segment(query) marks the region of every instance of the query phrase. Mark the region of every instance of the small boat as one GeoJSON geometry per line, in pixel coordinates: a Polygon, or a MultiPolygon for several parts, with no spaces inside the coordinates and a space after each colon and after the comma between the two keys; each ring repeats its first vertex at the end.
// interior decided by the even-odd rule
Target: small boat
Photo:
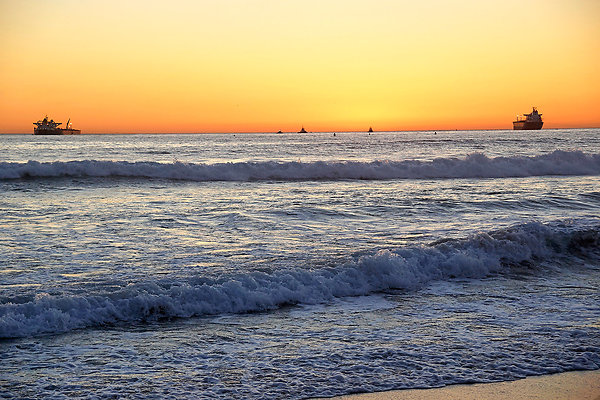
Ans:
{"type": "Polygon", "coordinates": [[[536,108],[537,107],[533,107],[532,113],[526,114],[521,115],[523,116],[517,116],[517,120],[513,122],[513,130],[539,130],[543,127],[543,122],[541,116],[543,114],[539,114],[536,108]]]}
{"type": "Polygon", "coordinates": [[[67,121],[66,128],[62,128],[58,127],[63,124],[55,121],[51,119],[49,120],[47,115],[44,119],[33,123],[36,127],[34,129],[34,135],[74,135],[82,133],[80,130],[71,128],[70,119],[67,121]]]}
{"type": "Polygon", "coordinates": [[[370,127],[368,131],[370,133],[374,132],[373,131],[372,127],[370,127]]]}
{"type": "Polygon", "coordinates": [[[308,132],[304,129],[303,125],[301,129],[298,133],[306,133],[308,132]]]}

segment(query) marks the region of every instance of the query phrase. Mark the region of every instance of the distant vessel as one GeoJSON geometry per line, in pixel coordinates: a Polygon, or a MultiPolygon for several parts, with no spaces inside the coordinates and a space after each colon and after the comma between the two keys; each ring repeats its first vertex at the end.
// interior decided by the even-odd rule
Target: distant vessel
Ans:
{"type": "Polygon", "coordinates": [[[373,131],[372,127],[370,127],[368,131],[370,133],[374,132],[373,131]]]}
{"type": "Polygon", "coordinates": [[[68,121],[65,128],[61,128],[58,126],[63,124],[62,123],[53,121],[51,118],[50,121],[46,115],[44,119],[33,123],[36,127],[34,129],[34,135],[74,135],[82,133],[80,130],[71,128],[70,119],[68,121]]]}
{"type": "Polygon", "coordinates": [[[298,133],[306,133],[308,132],[304,129],[303,125],[301,129],[298,133]]]}
{"type": "Polygon", "coordinates": [[[532,113],[526,114],[520,115],[522,116],[517,116],[517,120],[513,122],[513,130],[539,130],[543,127],[543,122],[541,116],[543,114],[539,114],[536,108],[537,107],[533,107],[532,113]]]}

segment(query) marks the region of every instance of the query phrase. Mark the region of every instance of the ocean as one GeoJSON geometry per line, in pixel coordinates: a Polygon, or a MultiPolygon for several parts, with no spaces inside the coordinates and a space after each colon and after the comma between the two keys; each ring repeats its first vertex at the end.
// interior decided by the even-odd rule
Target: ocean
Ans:
{"type": "Polygon", "coordinates": [[[348,132],[295,134],[97,135],[65,136],[0,135],[0,398],[296,399],[408,388],[430,388],[459,383],[506,381],[534,375],[600,368],[600,128],[529,131],[348,132]]]}

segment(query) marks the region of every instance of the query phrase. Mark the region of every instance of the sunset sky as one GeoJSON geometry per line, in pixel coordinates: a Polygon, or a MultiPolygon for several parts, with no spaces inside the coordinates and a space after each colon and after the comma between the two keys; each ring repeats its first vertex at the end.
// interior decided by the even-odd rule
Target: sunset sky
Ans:
{"type": "Polygon", "coordinates": [[[58,121],[70,120],[85,133],[297,131],[303,124],[310,131],[367,130],[462,129],[510,129],[515,116],[537,106],[545,119],[545,127],[600,127],[600,1],[596,0],[411,0],[174,0],[170,1],[134,0],[0,0],[0,133],[32,133],[33,122],[47,115],[58,121]]]}

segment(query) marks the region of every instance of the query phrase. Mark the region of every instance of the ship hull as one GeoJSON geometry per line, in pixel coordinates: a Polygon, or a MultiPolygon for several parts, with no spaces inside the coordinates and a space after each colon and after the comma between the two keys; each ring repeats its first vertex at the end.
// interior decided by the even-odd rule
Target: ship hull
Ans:
{"type": "Polygon", "coordinates": [[[61,129],[63,133],[61,134],[66,135],[77,135],[81,133],[81,130],[68,128],[66,129],[61,129]]]}
{"type": "Polygon", "coordinates": [[[60,128],[50,129],[42,129],[34,128],[34,135],[76,135],[81,133],[81,131],[77,129],[72,129],[68,128],[64,129],[60,128]]]}
{"type": "Polygon", "coordinates": [[[543,121],[513,121],[513,130],[539,130],[541,129],[543,125],[543,121]]]}

